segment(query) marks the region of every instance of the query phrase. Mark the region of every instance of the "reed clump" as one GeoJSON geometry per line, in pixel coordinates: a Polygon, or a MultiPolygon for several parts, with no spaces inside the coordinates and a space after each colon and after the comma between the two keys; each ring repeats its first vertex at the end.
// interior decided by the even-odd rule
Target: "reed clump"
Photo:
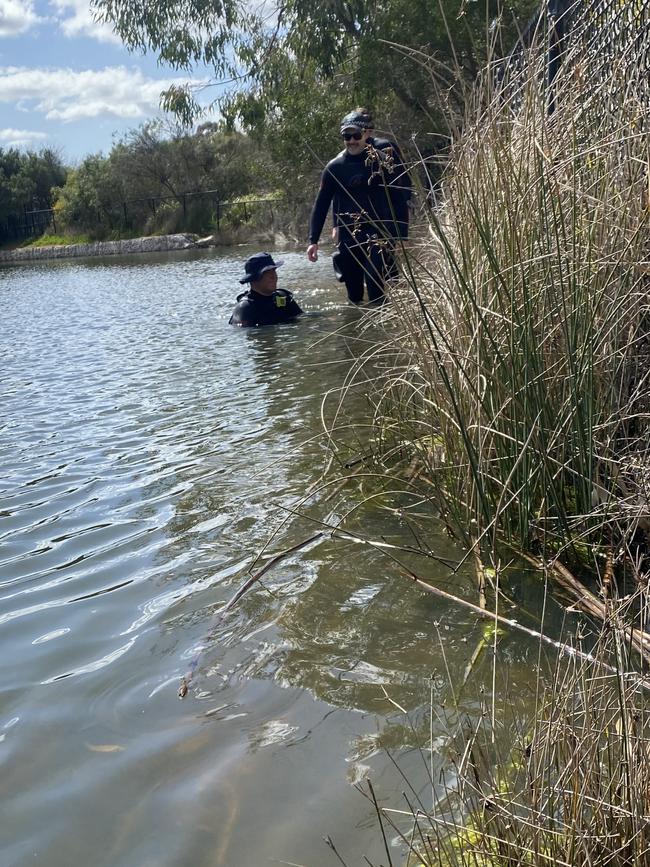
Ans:
{"type": "Polygon", "coordinates": [[[380,807],[371,785],[359,789],[373,801],[384,835],[391,864],[399,845],[403,850],[405,867],[504,867],[510,865],[545,867],[552,865],[627,867],[650,864],[650,736],[647,703],[648,681],[626,672],[625,636],[612,614],[588,657],[561,657],[546,679],[540,677],[538,702],[529,722],[519,721],[506,734],[501,723],[495,731],[487,713],[478,725],[457,726],[454,742],[456,758],[441,775],[431,780],[432,800],[427,807],[413,785],[407,785],[403,807],[380,807]]]}
{"type": "MultiPolygon", "coordinates": [[[[449,118],[451,146],[440,186],[430,193],[424,240],[402,250],[402,278],[391,287],[391,304],[368,319],[368,334],[385,323],[383,344],[374,343],[347,383],[372,399],[373,464],[363,475],[376,483],[383,477],[395,510],[411,528],[419,553],[430,554],[421,513],[435,514],[476,558],[480,613],[503,602],[498,578],[504,567],[503,552],[518,553],[547,573],[560,571],[582,609],[603,625],[594,647],[562,653],[548,677],[539,676],[536,707],[508,738],[496,717],[487,713],[458,747],[456,761],[426,807],[408,795],[405,810],[381,808],[371,786],[365,792],[376,809],[391,865],[390,835],[402,843],[408,867],[514,865],[650,865],[650,736],[646,703],[650,681],[633,670],[648,661],[647,601],[650,546],[650,89],[646,66],[650,50],[650,3],[633,4],[576,3],[562,23],[543,8],[524,45],[508,62],[490,65],[467,102],[462,124],[449,118]],[[596,595],[573,577],[581,569],[601,582],[596,595]]],[[[342,426],[339,406],[332,437],[342,426]]]]}
{"type": "Polygon", "coordinates": [[[393,288],[390,317],[395,335],[383,348],[395,360],[392,369],[376,380],[374,420],[381,455],[405,455],[438,511],[461,541],[490,555],[503,541],[525,552],[555,558],[574,567],[577,561],[600,573],[605,555],[613,555],[613,565],[632,564],[635,576],[648,550],[650,470],[648,447],[650,352],[649,113],[647,73],[643,59],[650,43],[649,25],[639,29],[637,42],[596,57],[599,41],[566,38],[552,86],[548,81],[550,25],[542,13],[535,37],[510,65],[488,69],[470,102],[428,217],[425,242],[407,251],[403,261],[404,280],[393,288]]]}

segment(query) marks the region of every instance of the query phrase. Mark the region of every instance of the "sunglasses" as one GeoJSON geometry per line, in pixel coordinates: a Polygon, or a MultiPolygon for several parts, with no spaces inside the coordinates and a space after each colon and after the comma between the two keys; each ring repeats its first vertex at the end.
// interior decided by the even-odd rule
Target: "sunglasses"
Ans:
{"type": "Polygon", "coordinates": [[[352,140],[356,141],[360,141],[363,135],[363,132],[359,132],[347,133],[343,132],[342,135],[343,140],[348,141],[352,140]]]}

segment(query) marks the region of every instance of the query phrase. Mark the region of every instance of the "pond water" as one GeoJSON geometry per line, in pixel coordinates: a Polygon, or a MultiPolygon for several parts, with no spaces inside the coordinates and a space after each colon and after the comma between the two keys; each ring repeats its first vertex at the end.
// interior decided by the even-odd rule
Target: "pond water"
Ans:
{"type": "MultiPolygon", "coordinates": [[[[391,756],[430,802],[432,783],[427,779],[412,729],[432,729],[435,768],[447,764],[449,719],[480,716],[479,681],[492,677],[488,653],[463,691],[459,685],[484,627],[472,613],[414,590],[379,549],[327,536],[282,559],[221,621],[214,615],[264,559],[311,536],[334,503],[321,494],[318,509],[302,500],[329,458],[320,415],[323,393],[341,387],[353,358],[372,340],[372,329],[359,333],[361,314],[345,305],[326,258],[315,266],[289,251],[279,284],[294,291],[309,315],[298,324],[242,331],[226,325],[247,250],[52,263],[0,270],[0,350],[2,361],[0,440],[0,740],[3,865],[123,867],[340,863],[322,839],[330,835],[348,865],[386,860],[372,807],[351,784],[369,773],[384,804],[399,803],[404,784],[391,756]],[[201,652],[186,699],[176,697],[180,679],[201,652]]],[[[504,679],[525,706],[533,694],[537,646],[517,636],[501,636],[498,652],[504,679]]],[[[371,503],[358,510],[355,527],[378,539],[397,540],[405,531],[395,513],[371,503]]],[[[476,598],[471,572],[423,563],[421,574],[460,595],[476,598]]],[[[434,530],[427,543],[441,558],[461,556],[441,530],[434,530]]],[[[535,609],[540,591],[532,586],[526,604],[535,609]]],[[[363,423],[362,394],[354,407],[363,423]]]]}

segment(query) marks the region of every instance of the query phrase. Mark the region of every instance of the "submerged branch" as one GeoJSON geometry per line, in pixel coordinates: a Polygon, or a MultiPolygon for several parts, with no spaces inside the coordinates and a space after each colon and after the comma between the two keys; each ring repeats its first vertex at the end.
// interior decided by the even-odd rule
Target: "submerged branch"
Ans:
{"type": "MultiPolygon", "coordinates": [[[[420,578],[406,566],[402,565],[402,569],[407,576],[423,590],[453,603],[469,609],[481,617],[489,619],[496,623],[518,630],[551,646],[563,654],[592,663],[598,662],[607,670],[613,673],[620,674],[617,668],[606,663],[596,659],[593,655],[551,638],[540,631],[525,626],[512,618],[508,618],[488,610],[432,585],[420,578]]],[[[642,675],[630,672],[624,672],[626,676],[634,679],[636,685],[645,689],[650,689],[650,680],[642,675]]],[[[650,657],[650,635],[643,639],[640,645],[644,650],[644,659],[650,657]]],[[[639,640],[638,630],[634,630],[638,642],[639,640]]],[[[640,647],[635,644],[636,649],[640,647]]]]}
{"type": "Polygon", "coordinates": [[[187,672],[182,678],[178,691],[178,696],[181,700],[186,696],[203,652],[208,644],[209,640],[221,623],[227,613],[268,571],[291,554],[302,549],[311,543],[316,541],[324,536],[324,532],[320,531],[280,552],[269,560],[263,567],[248,578],[224,606],[218,612],[215,620],[191,662],[187,672]]]}

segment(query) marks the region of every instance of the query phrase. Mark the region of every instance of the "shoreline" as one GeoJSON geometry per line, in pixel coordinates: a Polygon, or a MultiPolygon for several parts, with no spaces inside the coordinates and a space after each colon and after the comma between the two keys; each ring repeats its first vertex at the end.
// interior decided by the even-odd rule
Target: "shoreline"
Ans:
{"type": "Polygon", "coordinates": [[[198,236],[188,233],[178,233],[169,235],[151,236],[115,241],[99,241],[90,243],[17,248],[17,249],[0,251],[0,263],[8,263],[41,260],[100,256],[123,255],[151,252],[160,252],[195,249],[207,246],[204,239],[199,240],[198,236]]]}

